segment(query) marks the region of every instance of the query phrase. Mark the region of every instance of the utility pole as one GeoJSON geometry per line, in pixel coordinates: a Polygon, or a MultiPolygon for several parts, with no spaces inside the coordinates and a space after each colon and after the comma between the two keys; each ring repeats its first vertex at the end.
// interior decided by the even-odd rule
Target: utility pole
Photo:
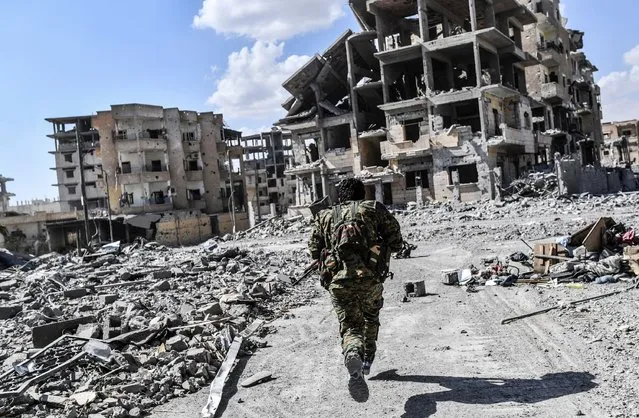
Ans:
{"type": "Polygon", "coordinates": [[[104,170],[103,166],[100,166],[102,175],[104,179],[106,188],[107,200],[107,204],[108,218],[110,238],[110,242],[114,242],[113,228],[112,221],[111,211],[110,198],[110,192],[108,180],[108,175],[104,170]]]}
{"type": "Polygon", "coordinates": [[[76,119],[76,136],[77,150],[79,157],[80,179],[80,183],[82,203],[84,215],[84,222],[87,248],[89,247],[90,239],[89,217],[88,210],[87,200],[85,187],[84,166],[83,162],[84,158],[82,146],[80,138],[80,119],[76,119]]]}

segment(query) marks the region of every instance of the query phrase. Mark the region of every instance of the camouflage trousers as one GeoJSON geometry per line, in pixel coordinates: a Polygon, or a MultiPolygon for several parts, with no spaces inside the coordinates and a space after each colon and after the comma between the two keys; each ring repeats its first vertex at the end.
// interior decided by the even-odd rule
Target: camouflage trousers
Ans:
{"type": "Polygon", "coordinates": [[[343,354],[353,351],[357,352],[363,358],[373,360],[376,352],[376,344],[379,327],[379,313],[383,305],[383,285],[375,279],[360,279],[340,280],[331,284],[328,289],[330,294],[332,303],[340,324],[340,334],[342,341],[342,350],[343,354]]]}

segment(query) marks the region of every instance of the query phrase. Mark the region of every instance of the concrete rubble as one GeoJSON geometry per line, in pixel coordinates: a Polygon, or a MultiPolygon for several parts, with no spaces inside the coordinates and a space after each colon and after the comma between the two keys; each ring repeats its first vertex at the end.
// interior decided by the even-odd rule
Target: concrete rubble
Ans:
{"type": "MultiPolygon", "coordinates": [[[[245,337],[242,352],[250,353],[258,343],[248,338],[263,323],[255,320],[270,320],[286,313],[290,308],[309,302],[315,291],[309,281],[292,288],[291,282],[311,260],[302,250],[274,253],[259,249],[244,249],[213,239],[198,246],[170,249],[157,243],[140,240],[135,244],[114,249],[112,245],[95,254],[80,256],[51,254],[31,260],[31,271],[22,271],[16,268],[0,271],[0,287],[4,288],[0,302],[0,359],[3,363],[0,381],[0,416],[17,417],[74,417],[89,416],[116,417],[141,416],[152,408],[205,387],[213,380],[235,336],[241,333],[245,337]]],[[[298,222],[284,226],[283,231],[298,228],[298,222]]],[[[274,225],[286,225],[281,219],[274,225]]]]}

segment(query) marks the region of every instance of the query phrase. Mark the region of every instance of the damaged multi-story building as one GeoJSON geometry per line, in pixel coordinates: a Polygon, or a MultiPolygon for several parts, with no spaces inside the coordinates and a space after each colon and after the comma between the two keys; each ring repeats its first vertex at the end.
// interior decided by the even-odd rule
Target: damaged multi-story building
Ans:
{"type": "Polygon", "coordinates": [[[602,164],[607,167],[634,167],[636,171],[639,171],[639,120],[635,119],[626,121],[603,123],[604,146],[602,149],[602,164]]]}
{"type": "Polygon", "coordinates": [[[360,33],[346,32],[322,54],[317,55],[282,85],[292,96],[283,105],[288,114],[276,124],[292,132],[296,166],[286,172],[296,177],[296,205],[304,206],[325,195],[335,197],[333,185],[345,177],[355,175],[365,180],[368,196],[388,204],[403,204],[411,201],[440,200],[477,200],[497,197],[503,188],[537,165],[554,163],[554,150],[564,154],[589,140],[593,141],[581,147],[585,162],[597,161],[597,142],[601,137],[598,91],[590,75],[595,69],[578,50],[581,46],[580,33],[563,31],[569,35],[563,57],[572,64],[566,68],[565,106],[571,108],[570,122],[560,118],[556,127],[553,109],[554,99],[545,94],[545,83],[527,83],[527,74],[535,75],[544,64],[550,65],[538,48],[530,48],[532,32],[540,31],[539,18],[546,16],[535,3],[512,0],[457,0],[445,2],[426,0],[350,0],[350,6],[362,29],[360,33]],[[577,140],[562,144],[553,128],[577,140]],[[589,133],[578,136],[572,122],[589,133]],[[578,98],[580,105],[571,107],[571,96],[578,98]]]}
{"type": "Polygon", "coordinates": [[[286,169],[293,166],[292,132],[274,129],[270,131],[242,137],[242,145],[244,152],[244,170],[246,178],[247,200],[249,218],[252,226],[262,221],[263,217],[281,215],[288,211],[288,207],[294,205],[293,197],[296,193],[296,181],[285,174],[286,169]]]}
{"type": "MultiPolygon", "coordinates": [[[[80,198],[84,192],[89,209],[108,210],[127,225],[136,225],[145,230],[163,219],[173,219],[175,225],[197,224],[197,239],[192,233],[187,241],[197,241],[210,236],[248,228],[248,219],[246,212],[246,188],[244,183],[241,133],[225,128],[222,115],[139,104],[112,105],[109,111],[100,111],[91,116],[47,119],[54,127],[53,137],[56,141],[56,168],[59,180],[60,200],[68,203],[70,209],[79,209],[82,205],[80,198]]],[[[126,227],[126,238],[130,238],[130,227],[126,227]]],[[[177,243],[185,242],[177,234],[177,243]]]]}
{"type": "Polygon", "coordinates": [[[566,20],[561,15],[559,0],[521,0],[536,14],[537,22],[525,27],[523,41],[524,49],[539,58],[539,65],[529,66],[526,71],[526,79],[529,92],[536,104],[533,108],[533,118],[537,140],[538,163],[552,161],[556,153],[575,158],[584,165],[600,166],[600,154],[603,143],[601,98],[600,89],[595,83],[594,73],[598,70],[587,58],[582,50],[584,43],[584,33],[566,28],[566,20]]]}

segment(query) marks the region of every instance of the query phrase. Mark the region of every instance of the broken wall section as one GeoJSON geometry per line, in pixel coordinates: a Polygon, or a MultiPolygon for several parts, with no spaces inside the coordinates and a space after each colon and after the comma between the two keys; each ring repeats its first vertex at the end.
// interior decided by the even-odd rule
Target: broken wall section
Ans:
{"type": "Polygon", "coordinates": [[[581,162],[577,160],[557,160],[559,187],[561,194],[579,194],[583,193],[604,194],[635,191],[638,190],[637,183],[633,171],[629,169],[621,168],[608,169],[599,167],[589,166],[582,167],[581,162]]]}

